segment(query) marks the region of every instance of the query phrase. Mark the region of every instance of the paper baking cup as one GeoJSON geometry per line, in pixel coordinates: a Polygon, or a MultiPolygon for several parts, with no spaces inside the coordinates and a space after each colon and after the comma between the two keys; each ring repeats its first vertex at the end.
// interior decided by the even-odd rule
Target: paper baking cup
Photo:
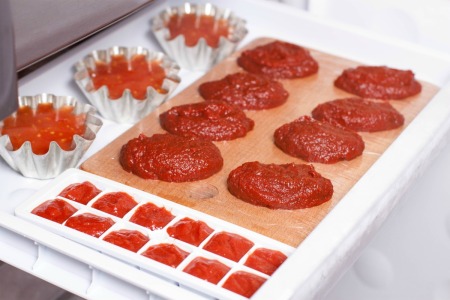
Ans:
{"type": "MultiPolygon", "coordinates": [[[[33,109],[36,109],[39,103],[52,103],[55,109],[69,105],[74,107],[74,114],[86,114],[86,118],[85,123],[86,129],[82,136],[78,135],[74,135],[72,145],[73,150],[65,151],[54,140],[50,144],[49,150],[46,154],[40,155],[33,154],[31,144],[28,140],[18,149],[14,151],[9,136],[5,135],[0,135],[0,154],[10,167],[19,172],[26,177],[41,179],[45,179],[54,178],[65,170],[76,166],[96,137],[96,134],[103,124],[101,120],[94,115],[96,111],[91,105],[80,103],[75,98],[63,96],[57,96],[50,94],[41,94],[34,96],[29,96],[19,97],[19,106],[29,106],[33,109]]],[[[4,122],[0,122],[1,128],[4,122]]]]}
{"type": "Polygon", "coordinates": [[[77,84],[91,104],[95,106],[101,115],[107,119],[120,123],[135,123],[147,115],[160,105],[165,102],[178,85],[181,80],[178,74],[180,67],[163,53],[150,51],[142,47],[133,47],[129,48],[116,46],[105,50],[97,50],[88,55],[81,61],[77,62],[75,66],[76,72],[74,77],[77,84]],[[137,99],[133,97],[130,90],[126,89],[121,97],[117,99],[110,99],[109,92],[107,85],[95,90],[88,69],[95,69],[96,62],[110,63],[111,59],[115,55],[123,55],[129,60],[135,55],[145,55],[148,62],[155,61],[160,61],[166,75],[161,88],[166,92],[161,93],[150,86],[147,89],[147,97],[143,100],[137,99]]]}
{"type": "Polygon", "coordinates": [[[171,7],[161,12],[151,20],[151,25],[153,33],[166,53],[178,63],[182,67],[190,70],[205,71],[232,53],[236,48],[238,44],[246,35],[248,31],[245,26],[245,20],[237,17],[229,9],[222,9],[210,4],[197,5],[189,3],[183,5],[178,7],[171,7]],[[227,20],[230,27],[230,33],[228,37],[220,37],[219,46],[215,48],[208,46],[204,38],[200,38],[198,44],[192,47],[186,46],[184,36],[180,35],[170,41],[170,32],[166,26],[171,17],[176,14],[180,15],[187,14],[191,14],[212,16],[217,20],[223,19],[227,20]]]}

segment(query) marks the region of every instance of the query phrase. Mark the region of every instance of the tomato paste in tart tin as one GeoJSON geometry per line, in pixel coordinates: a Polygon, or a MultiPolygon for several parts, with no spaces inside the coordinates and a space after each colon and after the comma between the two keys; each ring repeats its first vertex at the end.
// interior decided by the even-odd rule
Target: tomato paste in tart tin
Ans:
{"type": "Polygon", "coordinates": [[[67,169],[75,167],[95,139],[98,131],[104,123],[95,116],[96,109],[90,105],[82,103],[71,97],[65,96],[58,96],[51,94],[39,94],[34,96],[27,96],[19,97],[19,110],[7,118],[0,122],[0,154],[9,166],[26,177],[41,179],[47,179],[54,178],[67,169]],[[27,109],[31,114],[36,115],[36,110],[42,105],[48,107],[56,116],[60,110],[69,108],[71,112],[67,114],[77,119],[81,123],[79,128],[83,128],[82,132],[71,135],[66,128],[69,124],[64,120],[66,127],[61,126],[61,123],[57,123],[52,132],[48,132],[49,127],[42,129],[50,134],[65,135],[70,140],[64,147],[60,146],[60,141],[51,140],[47,144],[47,148],[40,152],[33,146],[34,142],[42,143],[41,133],[18,145],[12,143],[16,138],[17,134],[23,134],[28,132],[28,136],[33,136],[35,132],[30,134],[31,128],[37,126],[33,122],[24,127],[19,127],[13,128],[10,134],[6,134],[6,124],[9,122],[14,124],[17,120],[17,116],[20,110],[27,109]]]}
{"type": "Polygon", "coordinates": [[[172,58],[182,67],[191,70],[205,71],[232,53],[248,32],[245,26],[246,21],[238,17],[230,10],[217,7],[209,3],[205,4],[196,4],[186,3],[177,7],[169,7],[161,12],[151,20],[151,28],[156,38],[166,53],[172,58]]]}
{"type": "Polygon", "coordinates": [[[178,74],[180,67],[163,53],[149,50],[142,47],[128,47],[115,46],[108,49],[98,50],[92,52],[75,64],[76,72],[74,76],[75,81],[86,97],[98,110],[104,118],[120,123],[136,123],[166,101],[179,84],[181,80],[178,74]]]}

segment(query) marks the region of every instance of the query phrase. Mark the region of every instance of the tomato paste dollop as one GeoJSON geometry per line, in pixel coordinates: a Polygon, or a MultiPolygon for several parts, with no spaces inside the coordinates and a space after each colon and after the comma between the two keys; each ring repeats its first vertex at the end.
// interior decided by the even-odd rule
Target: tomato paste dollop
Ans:
{"type": "Polygon", "coordinates": [[[59,199],[54,199],[52,200],[48,200],[42,203],[31,211],[31,213],[44,218],[61,224],[74,214],[78,210],[70,204],[63,200],[59,199]]]}
{"type": "Polygon", "coordinates": [[[237,262],[253,247],[254,243],[251,241],[237,234],[226,232],[219,232],[212,237],[203,247],[206,250],[224,257],[237,262]]]}
{"type": "Polygon", "coordinates": [[[148,202],[138,207],[132,216],[131,215],[130,221],[137,224],[150,229],[151,230],[155,230],[160,229],[164,227],[171,221],[176,217],[173,214],[163,207],[156,206],[155,204],[148,202]]]}
{"type": "Polygon", "coordinates": [[[137,205],[137,202],[128,194],[124,192],[111,192],[103,195],[92,204],[92,207],[99,210],[121,218],[133,208],[137,205]]]}
{"type": "Polygon", "coordinates": [[[248,272],[242,271],[237,271],[230,275],[223,285],[223,288],[227,289],[245,297],[249,298],[265,283],[266,279],[254,274],[248,272]]]}
{"type": "Polygon", "coordinates": [[[201,38],[205,39],[207,45],[213,48],[217,48],[221,37],[227,38],[229,35],[229,25],[227,19],[217,19],[213,16],[207,15],[200,15],[193,13],[181,14],[183,15],[175,14],[171,16],[166,25],[170,33],[169,40],[173,39],[180,35],[184,36],[186,46],[191,47],[196,45],[201,38]]]}
{"type": "Polygon", "coordinates": [[[274,136],[274,141],[276,146],[286,153],[292,156],[297,157],[309,162],[316,162],[329,164],[344,160],[351,160],[361,155],[365,147],[363,139],[355,132],[334,126],[325,122],[318,121],[308,116],[301,116],[301,117],[276,129],[274,136]]]}
{"type": "Polygon", "coordinates": [[[282,105],[287,101],[289,94],[284,88],[282,84],[267,77],[262,75],[255,74],[244,72],[241,72],[228,75],[222,79],[214,81],[205,82],[200,85],[198,90],[201,96],[207,101],[216,100],[222,100],[248,110],[260,110],[273,108],[282,105]]]}
{"type": "Polygon", "coordinates": [[[402,70],[391,68],[384,66],[359,66],[357,67],[344,70],[342,74],[335,80],[334,85],[339,88],[348,92],[364,98],[387,99],[403,99],[420,93],[422,88],[420,83],[416,80],[413,72],[409,70],[402,70]]]}
{"type": "Polygon", "coordinates": [[[302,47],[291,43],[279,41],[275,41],[243,52],[237,61],[239,66],[240,66],[245,70],[252,73],[266,75],[272,78],[287,79],[299,78],[309,76],[318,72],[319,65],[315,59],[311,56],[309,51],[302,47]]]}
{"type": "Polygon", "coordinates": [[[121,229],[119,230],[111,232],[103,238],[103,240],[115,245],[133,252],[136,252],[144,246],[150,239],[144,234],[136,230],[121,229]]]}
{"type": "Polygon", "coordinates": [[[320,104],[312,111],[312,117],[317,120],[331,124],[331,125],[356,131],[372,132],[388,130],[398,128],[404,124],[404,118],[389,102],[383,101],[371,101],[367,99],[359,98],[345,98],[331,101],[320,104]]]}
{"type": "Polygon", "coordinates": [[[285,209],[290,210],[307,208],[319,205],[331,199],[333,192],[333,186],[330,180],[321,176],[312,165],[289,163],[291,164],[263,164],[259,162],[247,162],[238,167],[230,172],[227,181],[228,191],[237,198],[254,205],[266,207],[272,209],[285,209]]]}
{"type": "Polygon", "coordinates": [[[185,267],[183,271],[199,278],[207,281],[211,283],[216,284],[226,275],[231,268],[224,264],[216,260],[209,259],[202,257],[196,257],[185,267]]]}
{"type": "Polygon", "coordinates": [[[137,138],[133,139],[123,146],[120,152],[120,162],[124,170],[130,172],[145,179],[156,179],[169,182],[184,182],[200,180],[207,178],[220,171],[223,165],[223,159],[219,149],[210,141],[193,137],[183,137],[171,134],[155,134],[149,137],[142,134],[137,138]]]}
{"type": "Polygon", "coordinates": [[[147,88],[152,87],[157,91],[161,93],[167,92],[162,88],[163,82],[166,76],[164,69],[161,65],[161,61],[158,60],[148,61],[146,56],[142,54],[136,54],[129,59],[123,55],[112,55],[110,62],[96,61],[94,69],[89,69],[89,74],[95,90],[97,90],[105,85],[108,89],[110,99],[117,99],[121,97],[126,89],[130,90],[132,96],[138,100],[143,100],[147,98],[147,88]]]}
{"type": "Polygon", "coordinates": [[[272,275],[278,268],[287,258],[287,256],[278,250],[274,250],[265,248],[259,248],[254,251],[249,256],[245,262],[244,265],[261,272],[268,275],[272,275]]]}
{"type": "Polygon", "coordinates": [[[58,196],[80,203],[85,205],[96,196],[101,193],[101,190],[96,187],[95,185],[88,181],[84,181],[86,182],[72,184],[63,189],[58,196]]]}
{"type": "Polygon", "coordinates": [[[171,226],[167,228],[167,232],[170,236],[195,246],[199,246],[214,230],[204,222],[199,220],[193,220],[189,218],[185,217],[171,226]]]}
{"type": "Polygon", "coordinates": [[[248,131],[252,130],[254,126],[254,121],[248,118],[242,110],[238,106],[222,101],[209,101],[183,105],[174,107],[160,115],[160,123],[163,129],[173,134],[188,137],[196,137],[213,141],[232,140],[246,135],[248,131]]]}
{"type": "Polygon", "coordinates": [[[149,258],[169,266],[175,268],[189,255],[189,252],[183,250],[176,246],[172,244],[162,243],[163,244],[158,244],[150,246],[149,248],[142,253],[142,255],[149,258]]]}
{"type": "Polygon", "coordinates": [[[112,226],[116,223],[111,218],[95,215],[90,213],[85,213],[70,217],[65,223],[65,226],[69,227],[92,236],[95,237],[99,237],[112,226]]]}
{"type": "Polygon", "coordinates": [[[86,118],[86,114],[75,114],[72,106],[68,105],[58,108],[54,108],[52,103],[38,103],[36,110],[28,106],[20,106],[16,113],[4,119],[3,124],[0,131],[1,135],[8,135],[12,144],[13,150],[17,150],[27,141],[31,142],[31,147],[34,154],[41,155],[46,154],[49,150],[51,141],[56,142],[63,150],[68,151],[73,150],[73,139],[74,135],[82,136],[86,129],[85,122],[86,118]]]}

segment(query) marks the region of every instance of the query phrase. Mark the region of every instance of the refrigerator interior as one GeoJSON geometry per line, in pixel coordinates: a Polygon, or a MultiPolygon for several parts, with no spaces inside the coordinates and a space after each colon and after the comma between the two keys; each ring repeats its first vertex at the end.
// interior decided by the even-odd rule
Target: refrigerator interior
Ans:
{"type": "MultiPolygon", "coordinates": [[[[394,182],[394,191],[380,202],[384,205],[372,215],[365,228],[346,240],[345,236],[357,222],[344,224],[342,228],[333,229],[333,220],[337,220],[345,210],[347,202],[343,203],[306,242],[291,261],[305,265],[309,273],[299,274],[299,279],[286,281],[286,290],[282,297],[328,299],[450,299],[450,260],[447,254],[450,249],[450,191],[445,179],[450,175],[450,147],[447,139],[449,123],[445,121],[447,112],[437,106],[430,106],[408,130],[423,130],[416,136],[424,144],[422,156],[412,163],[402,180],[394,182]],[[319,240],[323,232],[331,234],[340,229],[343,243],[323,242],[319,240]],[[313,254],[316,245],[333,248],[337,247],[333,257],[326,251],[313,254]],[[435,121],[429,124],[426,119],[436,115],[435,121]],[[309,265],[301,257],[312,258],[309,265]]],[[[0,181],[9,183],[0,193],[2,202],[0,230],[1,241],[0,259],[25,271],[83,297],[102,299],[105,295],[120,299],[134,295],[136,299],[149,297],[145,286],[161,282],[133,268],[80,246],[70,245],[80,252],[74,256],[67,254],[63,246],[53,247],[59,243],[64,243],[64,239],[53,235],[50,242],[37,247],[42,241],[33,240],[33,234],[40,236],[45,233],[39,228],[32,228],[31,232],[13,216],[14,208],[48,182],[23,178],[0,161],[0,181]],[[143,282],[140,288],[100,266],[109,263],[134,275],[143,282]],[[98,259],[96,266],[82,255],[93,255],[90,259],[98,259]],[[67,279],[60,278],[63,273],[67,279]]],[[[438,100],[450,93],[446,85],[449,79],[450,59],[440,51],[406,41],[388,38],[328,19],[326,15],[319,16],[317,9],[312,14],[277,3],[254,0],[240,1],[217,1],[217,5],[227,6],[246,16],[250,33],[240,46],[259,36],[273,36],[283,39],[297,41],[301,44],[335,54],[374,64],[381,63],[407,67],[412,60],[420,77],[444,88],[438,100]],[[373,55],[386,50],[390,52],[379,56],[373,55]],[[274,23],[263,22],[270,17],[274,23]],[[357,40],[361,47],[353,47],[357,40]]],[[[101,32],[19,80],[19,95],[34,95],[42,92],[73,96],[85,101],[72,79],[74,63],[90,51],[119,44],[126,46],[142,45],[155,49],[160,49],[149,30],[149,18],[167,5],[178,5],[182,1],[157,1],[147,8],[101,32]]],[[[130,126],[105,120],[100,140],[93,144],[84,158],[85,159],[106,145],[130,126]]],[[[287,277],[296,274],[296,265],[291,263],[273,280],[274,284],[256,294],[254,299],[263,299],[280,294],[277,289],[287,277]]],[[[363,183],[403,152],[402,142],[413,143],[406,135],[384,158],[380,168],[375,167],[363,183]]],[[[200,295],[184,291],[170,291],[170,285],[161,285],[161,296],[196,298],[200,295]]],[[[182,70],[180,74],[183,80],[177,91],[181,90],[200,77],[202,73],[182,70]]],[[[354,212],[350,212],[350,218],[359,216],[354,212]]],[[[363,191],[356,190],[357,195],[364,195],[363,191]]]]}

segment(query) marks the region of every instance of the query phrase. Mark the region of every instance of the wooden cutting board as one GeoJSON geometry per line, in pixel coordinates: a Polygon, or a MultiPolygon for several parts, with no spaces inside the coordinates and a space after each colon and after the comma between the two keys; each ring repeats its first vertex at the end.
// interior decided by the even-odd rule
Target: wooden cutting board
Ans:
{"type": "MultiPolygon", "coordinates": [[[[295,247],[299,245],[327,214],[344,196],[431,99],[438,92],[438,87],[422,81],[423,89],[419,95],[404,100],[390,101],[405,117],[405,125],[398,129],[375,133],[361,133],[366,145],[363,155],[351,161],[345,161],[334,164],[313,164],[317,171],[333,182],[334,194],[330,201],[316,207],[297,210],[273,210],[248,204],[236,198],[229,193],[226,186],[226,180],[230,171],[247,161],[258,161],[262,163],[306,163],[300,159],[289,156],[276,147],[273,142],[273,131],[283,124],[292,121],[302,115],[310,115],[313,108],[319,103],[351,95],[334,87],[333,82],[344,69],[362,64],[310,49],[312,55],[319,63],[319,72],[307,78],[281,81],[290,94],[287,102],[280,107],[262,111],[246,111],[247,116],[255,121],[255,128],[246,137],[231,141],[215,142],[221,151],[224,161],[223,170],[207,179],[188,183],[171,183],[155,180],[145,180],[124,171],[119,164],[118,156],[121,146],[142,133],[148,136],[166,132],[159,126],[159,114],[174,106],[183,104],[203,101],[197,91],[198,86],[203,82],[220,79],[227,75],[241,70],[235,62],[240,52],[235,53],[216,66],[212,70],[172,99],[161,106],[82,164],[81,169],[131,186],[247,228],[295,247]]],[[[250,43],[244,49],[250,49],[274,40],[267,38],[260,38],[250,43]]]]}

